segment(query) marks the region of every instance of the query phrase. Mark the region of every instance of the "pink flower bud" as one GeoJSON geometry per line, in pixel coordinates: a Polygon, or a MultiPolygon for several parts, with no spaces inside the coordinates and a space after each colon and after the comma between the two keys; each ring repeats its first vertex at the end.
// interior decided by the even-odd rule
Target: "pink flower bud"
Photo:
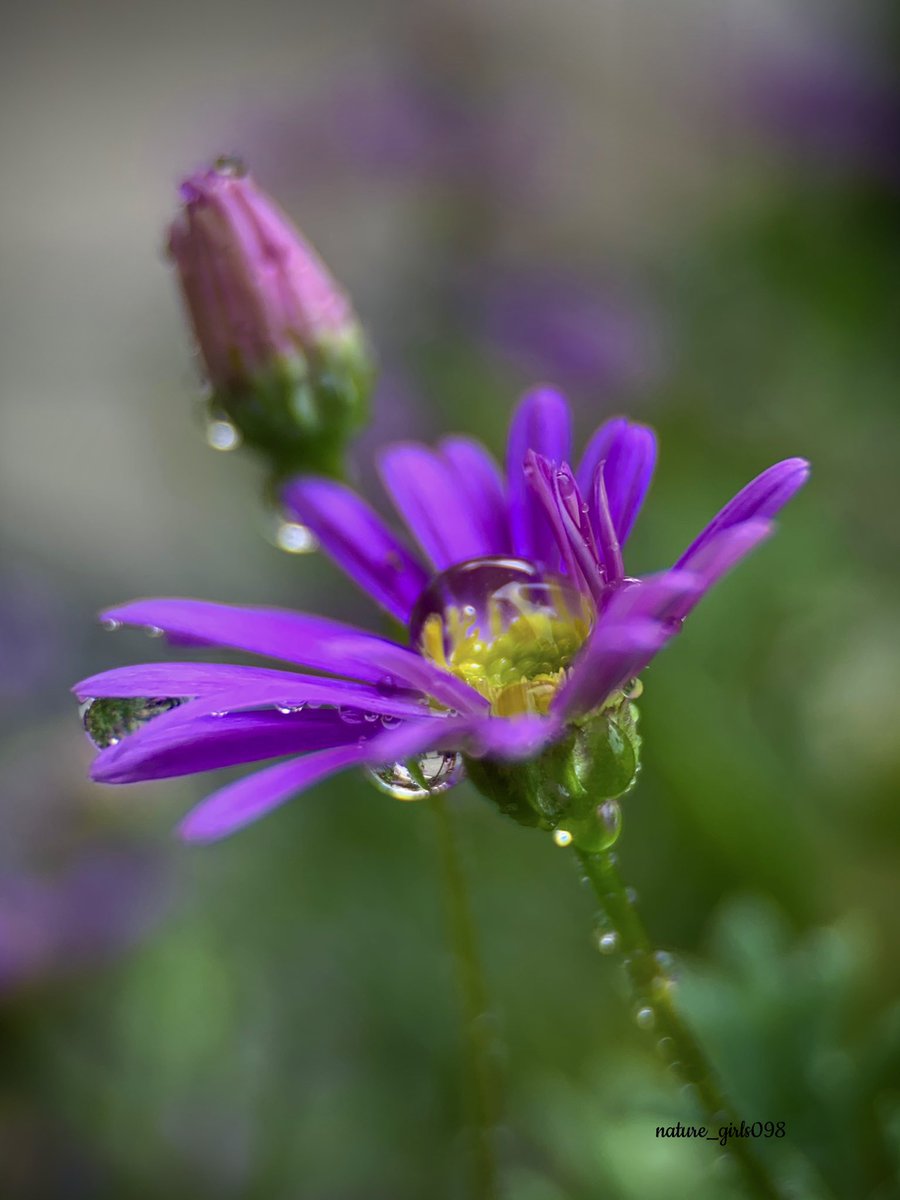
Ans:
{"type": "Polygon", "coordinates": [[[212,389],[214,402],[241,430],[245,440],[268,456],[279,472],[317,466],[330,470],[348,434],[364,419],[372,372],[363,336],[348,299],[309,244],[281,210],[234,160],[222,159],[184,181],[180,189],[183,205],[169,232],[169,250],[175,264],[186,307],[212,389]]]}

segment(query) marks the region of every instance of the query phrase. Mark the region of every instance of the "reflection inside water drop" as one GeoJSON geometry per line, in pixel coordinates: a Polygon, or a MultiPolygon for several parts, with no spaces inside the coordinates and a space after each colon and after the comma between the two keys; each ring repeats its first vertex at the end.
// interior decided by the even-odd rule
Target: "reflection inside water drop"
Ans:
{"type": "Polygon", "coordinates": [[[226,419],[216,418],[208,422],[206,430],[206,441],[212,448],[223,452],[227,452],[236,449],[240,444],[242,439],[239,429],[226,419]]]}
{"type": "Polygon", "coordinates": [[[276,543],[280,549],[288,553],[299,554],[311,553],[318,548],[318,542],[312,531],[305,525],[290,521],[280,521],[275,536],[276,543]]]}
{"type": "Polygon", "coordinates": [[[406,801],[420,800],[447,791],[461,780],[463,772],[462,756],[458,754],[432,751],[411,760],[413,770],[407,763],[398,762],[379,768],[366,768],[366,772],[377,788],[395,799],[406,801]]]}
{"type": "Polygon", "coordinates": [[[86,734],[96,748],[102,750],[117,744],[125,737],[134,732],[153,719],[188,701],[186,697],[170,697],[166,698],[89,698],[78,707],[86,734]]]}

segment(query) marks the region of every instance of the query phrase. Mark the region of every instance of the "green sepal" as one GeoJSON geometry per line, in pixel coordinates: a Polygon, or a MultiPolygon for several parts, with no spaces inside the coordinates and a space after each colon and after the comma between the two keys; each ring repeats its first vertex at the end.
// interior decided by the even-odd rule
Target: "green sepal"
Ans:
{"type": "Polygon", "coordinates": [[[473,784],[505,814],[523,825],[549,830],[564,827],[581,848],[593,851],[608,848],[619,834],[619,816],[616,804],[607,804],[623,794],[634,784],[639,768],[640,739],[637,728],[637,707],[620,694],[612,703],[570,725],[564,737],[527,762],[510,763],[489,759],[466,758],[467,773],[473,784]]]}
{"type": "Polygon", "coordinates": [[[375,377],[374,362],[362,331],[355,325],[341,334],[320,339],[313,348],[279,359],[264,372],[247,381],[217,390],[211,398],[212,409],[224,413],[240,432],[244,442],[264,458],[268,466],[273,492],[286,479],[297,473],[312,473],[342,478],[348,441],[368,423],[370,397],[375,377]]]}

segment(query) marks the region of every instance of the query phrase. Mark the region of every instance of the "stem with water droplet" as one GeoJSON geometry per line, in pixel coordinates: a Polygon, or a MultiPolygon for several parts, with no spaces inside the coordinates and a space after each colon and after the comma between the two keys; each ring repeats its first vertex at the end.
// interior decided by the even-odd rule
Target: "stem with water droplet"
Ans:
{"type": "Polygon", "coordinates": [[[485,982],[478,950],[475,927],[451,816],[444,795],[432,796],[431,805],[436,816],[444,892],[452,951],[463,1017],[465,1101],[473,1142],[473,1195],[476,1200],[495,1200],[499,1195],[498,1173],[493,1144],[493,1131],[498,1119],[500,1099],[499,1075],[485,982]]]}
{"type": "MultiPolygon", "coordinates": [[[[661,966],[641,919],[616,868],[614,855],[610,851],[590,853],[579,849],[577,854],[605,915],[616,934],[636,1003],[638,1024],[652,1029],[658,1039],[669,1039],[671,1065],[694,1091],[707,1120],[710,1133],[716,1135],[721,1125],[742,1124],[724,1097],[704,1052],[674,1005],[674,982],[661,966]]],[[[742,1138],[728,1138],[724,1149],[741,1173],[753,1195],[769,1200],[782,1200],[782,1194],[763,1163],[742,1138]]]]}

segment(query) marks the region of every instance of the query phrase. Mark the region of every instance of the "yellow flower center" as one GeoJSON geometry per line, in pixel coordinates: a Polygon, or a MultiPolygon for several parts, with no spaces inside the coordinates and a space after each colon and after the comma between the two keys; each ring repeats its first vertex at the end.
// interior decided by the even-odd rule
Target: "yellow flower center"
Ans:
{"type": "Polygon", "coordinates": [[[419,651],[432,662],[467,683],[489,701],[493,715],[512,716],[527,713],[545,714],[592,626],[595,612],[589,599],[562,580],[540,574],[528,563],[510,560],[476,560],[453,568],[431,584],[419,606],[414,628],[419,651]]]}

